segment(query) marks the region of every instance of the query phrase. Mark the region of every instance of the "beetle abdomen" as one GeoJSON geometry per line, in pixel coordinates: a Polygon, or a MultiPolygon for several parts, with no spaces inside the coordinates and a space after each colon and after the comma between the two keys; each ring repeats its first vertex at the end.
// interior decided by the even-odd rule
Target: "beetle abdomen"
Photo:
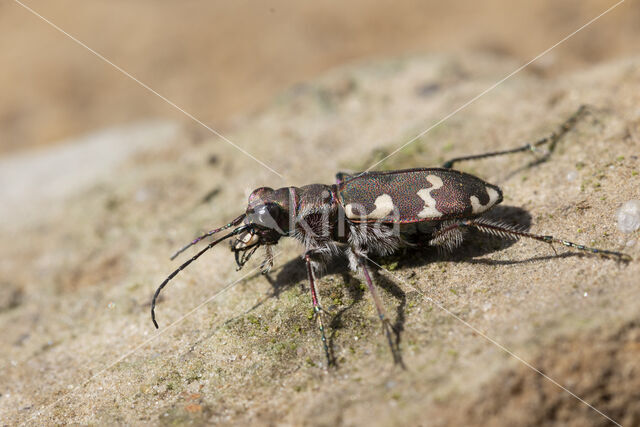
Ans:
{"type": "Polygon", "coordinates": [[[470,216],[484,212],[502,201],[502,193],[500,189],[472,175],[450,169],[430,168],[378,172],[370,172],[348,178],[339,185],[337,191],[338,197],[348,219],[354,222],[370,222],[374,221],[404,223],[446,219],[470,216]]]}

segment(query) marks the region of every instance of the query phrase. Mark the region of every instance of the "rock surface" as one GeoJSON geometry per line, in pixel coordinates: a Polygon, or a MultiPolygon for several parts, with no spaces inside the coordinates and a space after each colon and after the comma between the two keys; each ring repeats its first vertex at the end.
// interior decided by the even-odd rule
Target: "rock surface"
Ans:
{"type": "MultiPolygon", "coordinates": [[[[0,331],[4,341],[0,351],[0,418],[2,424],[173,423],[357,425],[537,425],[541,424],[608,425],[605,415],[626,426],[640,423],[640,364],[639,231],[625,234],[617,229],[616,211],[627,201],[639,198],[640,98],[640,59],[621,61],[548,79],[525,70],[443,122],[439,121],[520,65],[497,55],[411,57],[342,68],[287,92],[262,111],[238,120],[229,138],[282,175],[282,179],[213,136],[191,127],[178,131],[171,143],[145,146],[117,165],[43,204],[39,203],[28,226],[4,219],[0,225],[0,331]],[[363,170],[425,130],[432,129],[400,152],[379,164],[378,169],[437,166],[450,157],[514,147],[539,139],[556,128],[583,103],[592,111],[560,142],[548,161],[529,168],[533,153],[460,164],[461,168],[502,187],[506,198],[495,214],[538,232],[628,253],[635,259],[628,264],[583,255],[529,241],[503,242],[474,233],[459,251],[443,257],[435,251],[407,252],[381,261],[384,267],[374,274],[384,304],[398,330],[405,369],[394,366],[370,298],[360,279],[337,261],[319,281],[321,299],[330,311],[329,340],[339,367],[327,371],[314,320],[303,267],[296,244],[287,241],[277,248],[275,269],[268,278],[257,273],[258,260],[238,272],[226,247],[216,248],[177,277],[165,291],[157,309],[160,331],[154,330],[148,313],[153,290],[180,263],[166,257],[196,234],[229,221],[244,209],[247,194],[255,187],[331,183],[337,170],[363,170]],[[530,369],[537,368],[557,384],[530,369]]],[[[60,167],[60,175],[71,174],[78,164],[72,161],[60,167]]]]}

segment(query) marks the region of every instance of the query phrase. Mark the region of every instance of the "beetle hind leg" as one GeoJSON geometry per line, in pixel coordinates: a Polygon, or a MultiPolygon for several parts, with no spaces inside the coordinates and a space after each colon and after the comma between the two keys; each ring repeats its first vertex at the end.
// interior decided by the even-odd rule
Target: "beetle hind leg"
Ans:
{"type": "Polygon", "coordinates": [[[438,238],[438,233],[446,233],[456,228],[475,228],[480,231],[494,235],[503,238],[512,239],[527,238],[550,244],[553,249],[553,244],[559,244],[574,249],[608,258],[613,258],[623,262],[627,262],[631,261],[631,257],[625,253],[600,248],[590,247],[559,238],[549,235],[540,235],[527,232],[517,227],[504,224],[504,223],[493,221],[486,218],[476,218],[474,219],[462,220],[451,224],[443,230],[439,231],[434,238],[438,238]]]}
{"type": "Polygon", "coordinates": [[[582,104],[579,109],[566,120],[556,131],[545,137],[535,142],[526,144],[517,148],[474,155],[458,157],[445,162],[442,167],[447,169],[451,169],[455,163],[464,161],[481,159],[522,152],[528,152],[537,153],[542,152],[542,155],[530,165],[534,165],[545,162],[553,152],[559,140],[573,128],[581,117],[591,109],[587,106],[582,104]],[[548,148],[544,151],[539,148],[548,143],[548,148]]]}

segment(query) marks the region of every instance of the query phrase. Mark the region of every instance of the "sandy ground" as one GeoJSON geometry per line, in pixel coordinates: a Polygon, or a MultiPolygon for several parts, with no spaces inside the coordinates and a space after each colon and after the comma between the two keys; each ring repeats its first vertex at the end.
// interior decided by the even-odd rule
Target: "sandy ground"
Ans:
{"type": "MultiPolygon", "coordinates": [[[[365,58],[383,58],[415,53],[488,52],[510,57],[524,64],[616,3],[612,0],[515,1],[505,0],[465,1],[406,0],[293,2],[289,0],[270,0],[266,2],[190,0],[177,2],[150,0],[125,1],[41,0],[19,0],[211,126],[224,129],[235,116],[259,108],[286,87],[309,80],[338,65],[365,58]]],[[[59,143],[73,137],[105,127],[147,119],[185,120],[184,116],[12,1],[6,0],[0,5],[0,154],[59,143]]],[[[530,68],[543,75],[554,75],[598,62],[637,54],[640,37],[640,3],[630,0],[560,45],[530,68]]]]}
{"type": "MultiPolygon", "coordinates": [[[[34,208],[27,223],[3,221],[0,225],[0,331],[4,344],[0,350],[0,419],[3,424],[59,423],[318,425],[610,425],[600,411],[623,425],[640,424],[639,232],[624,234],[617,229],[615,213],[625,201],[640,198],[639,154],[640,140],[640,58],[631,58],[548,77],[527,69],[379,166],[383,169],[436,165],[453,156],[513,147],[549,134],[582,104],[592,105],[592,111],[562,141],[549,161],[529,168],[530,153],[465,164],[460,167],[502,187],[506,198],[494,215],[538,232],[626,252],[635,259],[629,265],[557,249],[533,241],[505,242],[475,234],[457,253],[440,257],[436,251],[410,251],[379,261],[384,265],[373,276],[398,331],[404,368],[394,365],[362,280],[337,261],[320,280],[320,297],[330,312],[328,335],[338,366],[326,371],[298,246],[287,241],[278,247],[275,270],[267,277],[257,274],[258,259],[237,272],[227,247],[216,248],[172,281],[158,305],[159,332],[152,327],[148,310],[153,289],[179,264],[166,256],[203,230],[226,222],[244,209],[247,193],[256,187],[332,183],[335,171],[365,169],[520,65],[500,54],[485,54],[410,56],[343,67],[285,92],[261,111],[237,119],[226,135],[285,177],[280,178],[218,139],[190,126],[183,127],[166,144],[138,149],[110,168],[56,200],[15,202],[34,208]],[[591,408],[517,360],[505,348],[596,408],[591,408]]],[[[69,162],[63,172],[74,177],[78,163],[69,162]]]]}

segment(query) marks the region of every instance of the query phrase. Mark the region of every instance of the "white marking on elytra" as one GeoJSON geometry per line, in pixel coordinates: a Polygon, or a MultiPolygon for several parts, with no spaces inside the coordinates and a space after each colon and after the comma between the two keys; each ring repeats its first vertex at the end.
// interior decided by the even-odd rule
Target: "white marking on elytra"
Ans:
{"type": "Polygon", "coordinates": [[[486,205],[481,204],[477,196],[471,196],[470,200],[472,207],[472,213],[480,213],[485,211],[491,207],[495,204],[499,197],[499,193],[494,189],[490,187],[485,187],[486,191],[489,196],[489,200],[486,205]]]}
{"type": "Polygon", "coordinates": [[[441,178],[435,175],[428,175],[426,179],[433,186],[427,189],[422,189],[417,192],[417,194],[420,198],[424,200],[425,204],[424,209],[416,215],[420,218],[434,218],[441,217],[443,214],[436,209],[436,201],[431,195],[431,191],[441,188],[443,186],[443,182],[441,178]]]}
{"type": "Polygon", "coordinates": [[[345,213],[347,218],[354,219],[380,219],[384,218],[390,214],[394,209],[393,202],[391,196],[387,194],[383,194],[376,199],[374,203],[376,207],[371,213],[363,215],[359,215],[353,212],[353,204],[347,204],[345,207],[345,213]]]}

